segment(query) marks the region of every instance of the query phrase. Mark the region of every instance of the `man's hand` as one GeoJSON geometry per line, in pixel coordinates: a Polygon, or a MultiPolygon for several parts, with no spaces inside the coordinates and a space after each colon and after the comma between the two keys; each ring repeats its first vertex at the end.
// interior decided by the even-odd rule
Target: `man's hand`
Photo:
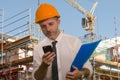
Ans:
{"type": "Polygon", "coordinates": [[[49,66],[52,62],[53,61],[55,56],[56,56],[54,52],[48,52],[44,54],[42,58],[42,62],[47,65],[49,66]]]}
{"type": "Polygon", "coordinates": [[[80,79],[82,76],[83,75],[83,71],[79,71],[77,67],[73,66],[71,67],[75,70],[72,72],[67,72],[66,76],[66,80],[73,80],[80,79]]]}
{"type": "Polygon", "coordinates": [[[44,54],[42,58],[42,62],[38,69],[34,74],[35,79],[38,80],[43,80],[47,72],[48,68],[48,67],[52,62],[54,60],[55,54],[54,52],[48,52],[44,54]],[[41,75],[41,73],[42,73],[42,74],[41,75]]]}

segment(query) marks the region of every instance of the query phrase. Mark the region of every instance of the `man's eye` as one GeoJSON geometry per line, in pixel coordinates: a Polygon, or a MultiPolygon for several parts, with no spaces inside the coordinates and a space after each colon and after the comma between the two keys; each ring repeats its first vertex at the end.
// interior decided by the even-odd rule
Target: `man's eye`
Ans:
{"type": "Polygon", "coordinates": [[[49,26],[55,25],[53,23],[49,23],[49,26]]]}
{"type": "Polygon", "coordinates": [[[40,25],[41,28],[45,28],[45,25],[40,25]]]}

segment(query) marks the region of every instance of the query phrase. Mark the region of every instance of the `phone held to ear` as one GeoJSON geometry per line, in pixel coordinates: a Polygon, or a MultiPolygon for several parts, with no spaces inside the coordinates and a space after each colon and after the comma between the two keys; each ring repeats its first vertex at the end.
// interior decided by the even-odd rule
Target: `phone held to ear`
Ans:
{"type": "Polygon", "coordinates": [[[46,45],[48,46],[43,46],[43,49],[44,53],[48,52],[50,52],[48,51],[53,52],[52,46],[50,45],[46,45]]]}

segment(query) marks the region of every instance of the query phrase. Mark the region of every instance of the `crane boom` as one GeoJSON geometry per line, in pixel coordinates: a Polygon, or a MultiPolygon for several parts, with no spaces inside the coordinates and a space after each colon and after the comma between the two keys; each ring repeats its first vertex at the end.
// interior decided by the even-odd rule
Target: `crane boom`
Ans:
{"type": "Polygon", "coordinates": [[[91,14],[93,15],[93,14],[98,3],[99,2],[95,2],[93,5],[93,6],[90,11],[91,14]]]}
{"type": "Polygon", "coordinates": [[[75,1],[77,0],[64,0],[67,2],[72,6],[82,13],[83,14],[87,15],[88,13],[89,12],[75,1]]]}

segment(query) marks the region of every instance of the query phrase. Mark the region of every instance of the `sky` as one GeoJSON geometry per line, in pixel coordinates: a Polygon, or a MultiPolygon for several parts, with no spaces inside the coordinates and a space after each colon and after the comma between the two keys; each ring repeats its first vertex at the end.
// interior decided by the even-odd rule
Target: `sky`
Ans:
{"type": "MultiPolygon", "coordinates": [[[[96,15],[95,26],[95,32],[97,36],[101,36],[103,38],[112,38],[116,36],[119,36],[120,32],[120,9],[119,11],[120,4],[120,0],[77,0],[78,3],[87,10],[90,11],[91,8],[95,1],[98,1],[98,4],[95,10],[94,15],[95,17],[96,15]],[[116,32],[115,30],[116,27],[116,32]]],[[[55,6],[58,10],[61,16],[61,23],[60,28],[66,33],[71,35],[76,36],[78,37],[83,36],[88,33],[88,32],[83,29],[81,23],[81,19],[86,16],[79,11],[70,5],[64,0],[39,0],[39,3],[43,3],[46,2],[51,4],[55,6]]],[[[35,16],[35,12],[38,6],[38,0],[0,0],[0,9],[4,9],[4,19],[6,19],[26,9],[30,8],[31,10],[31,18],[32,22],[34,22],[35,16]]]]}

